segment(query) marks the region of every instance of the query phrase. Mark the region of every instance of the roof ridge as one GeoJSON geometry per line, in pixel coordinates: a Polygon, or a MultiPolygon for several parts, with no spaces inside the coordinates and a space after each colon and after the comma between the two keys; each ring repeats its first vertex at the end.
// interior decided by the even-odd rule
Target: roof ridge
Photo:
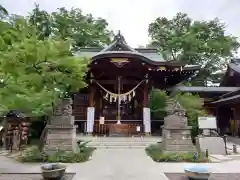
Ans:
{"type": "MultiPolygon", "coordinates": [[[[129,46],[125,40],[124,36],[122,35],[120,31],[118,31],[118,32],[115,36],[113,42],[105,48],[100,51],[100,52],[113,51],[116,46],[119,45],[126,49],[128,50],[126,51],[139,52],[133,48],[129,46]]],[[[119,50],[121,50],[120,48],[119,50]]]]}

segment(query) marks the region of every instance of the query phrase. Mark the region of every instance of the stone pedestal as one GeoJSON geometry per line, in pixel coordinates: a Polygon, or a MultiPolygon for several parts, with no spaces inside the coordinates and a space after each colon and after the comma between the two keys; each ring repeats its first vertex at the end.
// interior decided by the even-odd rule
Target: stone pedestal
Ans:
{"type": "Polygon", "coordinates": [[[76,141],[76,127],[74,124],[74,117],[70,114],[72,114],[71,100],[69,99],[64,99],[55,109],[55,116],[52,117],[50,121],[46,127],[47,128],[47,132],[45,140],[44,151],[48,153],[59,151],[69,151],[77,152],[78,148],[76,141]]]}
{"type": "Polygon", "coordinates": [[[164,124],[162,132],[163,136],[163,140],[162,144],[163,146],[163,150],[166,152],[190,152],[195,151],[195,148],[192,143],[190,130],[191,131],[192,127],[188,126],[187,123],[187,119],[185,116],[185,112],[177,102],[172,102],[172,104],[168,104],[167,111],[168,109],[168,114],[164,119],[164,124]]]}

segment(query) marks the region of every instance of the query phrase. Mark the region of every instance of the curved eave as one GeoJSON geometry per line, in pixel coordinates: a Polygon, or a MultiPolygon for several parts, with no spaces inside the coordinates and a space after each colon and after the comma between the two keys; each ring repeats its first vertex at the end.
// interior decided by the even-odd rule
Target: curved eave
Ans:
{"type": "Polygon", "coordinates": [[[231,77],[230,73],[233,72],[233,75],[231,76],[235,76],[236,74],[240,75],[240,66],[237,64],[233,63],[229,63],[229,64],[226,71],[224,75],[221,84],[220,82],[220,86],[224,86],[230,83],[227,82],[229,81],[231,77]]]}
{"type": "Polygon", "coordinates": [[[185,65],[183,68],[183,70],[188,70],[199,71],[201,68],[202,67],[198,65],[194,65],[188,66],[190,65],[185,65]]]}
{"type": "MultiPolygon", "coordinates": [[[[231,82],[236,75],[239,76],[240,74],[240,59],[236,58],[232,59],[231,58],[229,65],[228,63],[227,69],[222,80],[220,84],[220,86],[227,86],[231,85],[232,86],[236,84],[235,82],[231,82]]],[[[239,79],[239,78],[240,77],[236,78],[239,79]]]]}
{"type": "Polygon", "coordinates": [[[235,72],[240,74],[240,66],[236,64],[232,63],[230,63],[229,66],[229,68],[235,72]]]}
{"type": "Polygon", "coordinates": [[[187,70],[190,69],[194,69],[199,70],[200,68],[200,66],[185,66],[185,64],[184,63],[175,61],[176,62],[168,61],[155,61],[151,59],[150,59],[142,54],[137,52],[127,51],[109,51],[107,52],[101,52],[92,57],[92,62],[94,62],[99,59],[104,58],[134,58],[139,59],[148,64],[156,66],[166,65],[173,66],[181,66],[185,69],[187,70]]]}
{"type": "Polygon", "coordinates": [[[188,70],[176,71],[171,72],[169,71],[162,72],[164,71],[158,72],[154,72],[156,73],[152,74],[154,86],[157,88],[166,88],[174,86],[185,80],[190,78],[195,75],[196,72],[195,69],[188,70]]]}
{"type": "Polygon", "coordinates": [[[240,95],[234,95],[236,96],[226,97],[228,98],[223,98],[219,100],[212,102],[212,104],[221,105],[226,104],[230,104],[239,103],[240,99],[240,95]]]}

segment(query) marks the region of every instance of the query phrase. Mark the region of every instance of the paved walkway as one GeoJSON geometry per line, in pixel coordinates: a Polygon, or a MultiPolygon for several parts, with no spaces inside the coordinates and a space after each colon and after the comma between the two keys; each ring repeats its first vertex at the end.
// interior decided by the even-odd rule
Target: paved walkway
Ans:
{"type": "MultiPolygon", "coordinates": [[[[98,149],[94,154],[91,160],[85,163],[77,164],[68,164],[68,172],[76,172],[76,180],[124,180],[167,180],[163,172],[183,172],[184,167],[193,163],[157,163],[153,162],[150,158],[146,156],[144,149],[98,149]]],[[[3,156],[0,156],[0,172],[40,172],[39,164],[23,164],[17,163],[3,156]]],[[[235,160],[237,161],[233,161],[218,163],[214,163],[208,164],[212,171],[216,173],[221,173],[240,172],[239,166],[240,164],[240,160],[235,160]]]]}

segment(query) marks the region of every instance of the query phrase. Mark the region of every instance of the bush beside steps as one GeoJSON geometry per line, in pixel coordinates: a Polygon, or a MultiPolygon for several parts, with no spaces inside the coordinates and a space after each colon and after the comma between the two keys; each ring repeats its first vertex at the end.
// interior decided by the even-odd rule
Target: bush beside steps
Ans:
{"type": "Polygon", "coordinates": [[[29,148],[23,151],[17,159],[21,162],[46,162],[53,163],[57,162],[68,163],[79,163],[84,162],[89,160],[92,155],[93,151],[97,148],[89,147],[88,147],[85,145],[89,142],[78,141],[79,151],[78,153],[62,151],[58,151],[55,153],[50,155],[44,152],[39,150],[40,149],[36,146],[29,147],[29,148]]]}
{"type": "Polygon", "coordinates": [[[152,161],[159,162],[197,162],[210,162],[208,158],[206,157],[204,153],[198,153],[198,158],[195,157],[195,153],[194,152],[182,153],[183,152],[175,153],[167,152],[163,153],[162,149],[160,144],[153,144],[155,145],[151,145],[145,149],[146,152],[148,156],[149,156],[154,160],[152,161]]]}

